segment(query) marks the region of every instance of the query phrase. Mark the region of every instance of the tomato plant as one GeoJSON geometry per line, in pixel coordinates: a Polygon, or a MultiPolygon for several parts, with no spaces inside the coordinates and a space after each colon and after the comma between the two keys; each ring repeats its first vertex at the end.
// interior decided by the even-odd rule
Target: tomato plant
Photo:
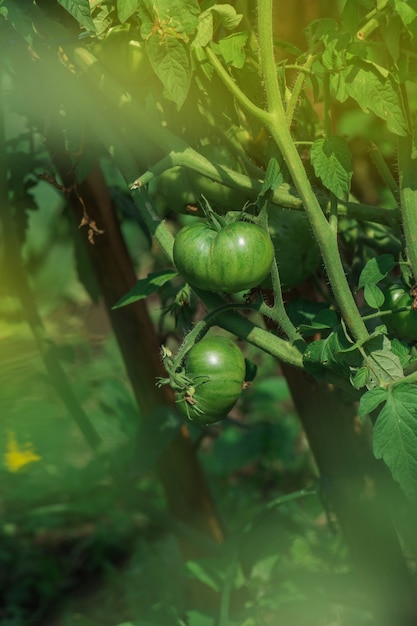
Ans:
{"type": "Polygon", "coordinates": [[[202,289],[215,292],[234,293],[255,287],[263,281],[269,272],[274,256],[274,249],[268,234],[257,225],[247,222],[235,222],[227,225],[218,230],[206,222],[199,222],[194,224],[190,224],[181,229],[175,238],[173,252],[174,262],[178,270],[187,282],[202,289]]]}
{"type": "Polygon", "coordinates": [[[384,292],[384,302],[382,306],[382,310],[391,310],[394,312],[390,315],[384,315],[382,321],[387,327],[390,334],[407,341],[417,340],[417,310],[413,309],[414,299],[409,290],[402,283],[394,283],[387,288],[384,292]],[[405,307],[409,307],[409,309],[401,312],[396,311],[405,307]]]}
{"type": "Polygon", "coordinates": [[[203,425],[213,423],[225,418],[240,397],[245,379],[245,361],[242,353],[233,341],[224,337],[212,335],[204,338],[195,345],[187,354],[184,368],[185,374],[190,383],[182,392],[176,394],[176,401],[179,409],[189,420],[203,425]]]}

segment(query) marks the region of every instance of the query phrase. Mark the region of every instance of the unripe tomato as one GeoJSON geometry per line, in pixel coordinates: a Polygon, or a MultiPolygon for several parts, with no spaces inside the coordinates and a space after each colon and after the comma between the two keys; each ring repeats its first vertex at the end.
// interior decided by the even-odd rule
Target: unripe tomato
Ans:
{"type": "MultiPolygon", "coordinates": [[[[276,206],[272,206],[269,213],[268,228],[274,248],[283,291],[287,291],[303,282],[316,271],[321,261],[321,256],[307,217],[305,213],[276,206]]],[[[272,283],[269,276],[262,285],[265,289],[272,288],[272,283]]]]}
{"type": "Polygon", "coordinates": [[[187,282],[202,289],[215,292],[234,293],[257,286],[265,279],[269,272],[274,256],[274,249],[268,234],[257,225],[247,222],[233,222],[216,231],[212,226],[204,222],[198,222],[186,226],[180,230],[174,240],[173,255],[174,262],[179,272],[187,282]]]}
{"type": "MultiPolygon", "coordinates": [[[[383,316],[381,320],[387,327],[389,333],[401,339],[408,341],[417,340],[417,310],[412,309],[410,310],[383,316]]],[[[381,309],[394,311],[404,307],[412,306],[414,301],[409,290],[404,287],[401,283],[396,283],[389,286],[384,292],[385,299],[381,309]]]]}
{"type": "Polygon", "coordinates": [[[128,22],[124,24],[115,26],[109,29],[104,39],[95,48],[96,55],[109,72],[116,79],[124,86],[131,91],[137,90],[140,84],[143,87],[146,81],[153,73],[151,66],[144,49],[144,43],[140,38],[140,34],[138,30],[132,27],[128,22]]]}
{"type": "MultiPolygon", "coordinates": [[[[165,171],[158,177],[155,191],[161,195],[170,209],[182,214],[194,214],[200,216],[204,215],[201,206],[202,195],[206,198],[211,206],[220,214],[224,214],[231,209],[241,209],[247,200],[246,193],[228,187],[184,167],[176,166],[165,171]]],[[[214,164],[222,165],[240,173],[245,173],[243,168],[227,148],[220,145],[207,145],[197,150],[214,164]]]]}
{"type": "MultiPolygon", "coordinates": [[[[202,195],[206,198],[211,206],[220,213],[223,214],[230,210],[234,210],[242,208],[247,200],[247,196],[245,192],[233,189],[200,174],[196,172],[190,171],[189,175],[198,202],[202,195]]],[[[244,169],[227,147],[220,145],[211,145],[209,144],[197,150],[211,162],[226,167],[239,173],[245,173],[244,169]]]]}
{"type": "Polygon", "coordinates": [[[192,381],[192,385],[181,393],[176,394],[177,405],[182,414],[191,421],[203,425],[214,423],[225,418],[240,397],[245,379],[245,361],[242,353],[233,341],[221,336],[209,336],[204,338],[193,347],[187,355],[185,363],[185,374],[192,381]]]}
{"type": "Polygon", "coordinates": [[[162,173],[156,180],[156,190],[162,197],[170,209],[178,213],[185,214],[201,214],[202,212],[198,205],[198,198],[192,186],[187,169],[180,166],[175,166],[162,173]]]}

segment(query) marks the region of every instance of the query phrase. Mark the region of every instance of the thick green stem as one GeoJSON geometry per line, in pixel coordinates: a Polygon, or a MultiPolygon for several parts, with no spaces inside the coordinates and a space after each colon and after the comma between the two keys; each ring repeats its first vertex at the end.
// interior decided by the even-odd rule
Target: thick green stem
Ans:
{"type": "Polygon", "coordinates": [[[403,226],[406,243],[407,255],[410,262],[414,276],[417,280],[417,179],[417,170],[415,161],[411,158],[412,150],[412,142],[411,137],[398,137],[398,162],[400,178],[400,190],[401,208],[403,219],[403,226]]]}
{"type": "Polygon", "coordinates": [[[347,281],[338,248],[336,235],[323,213],[312,188],[303,165],[286,124],[285,113],[279,89],[275,66],[272,27],[272,10],[273,0],[258,0],[258,25],[262,64],[264,71],[265,87],[268,104],[268,114],[265,122],[270,132],[285,160],[300,197],[303,201],[306,212],[322,254],[331,286],[335,297],[342,314],[353,336],[358,340],[365,339],[368,335],[366,327],[361,318],[347,281]]]}

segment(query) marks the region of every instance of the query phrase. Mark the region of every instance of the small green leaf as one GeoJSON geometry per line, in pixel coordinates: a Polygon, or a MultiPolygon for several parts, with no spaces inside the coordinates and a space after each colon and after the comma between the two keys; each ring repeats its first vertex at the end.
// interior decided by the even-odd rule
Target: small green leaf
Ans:
{"type": "Polygon", "coordinates": [[[80,24],[80,26],[94,33],[95,29],[94,23],[91,15],[90,6],[89,0],[58,0],[59,4],[80,24]]]}
{"type": "Polygon", "coordinates": [[[351,154],[345,142],[341,137],[334,136],[327,139],[319,139],[314,142],[311,151],[311,160],[316,176],[320,178],[324,186],[332,192],[338,198],[346,200],[349,194],[352,174],[351,154]]]}
{"type": "Polygon", "coordinates": [[[403,0],[394,0],[394,5],[396,13],[398,14],[402,22],[407,29],[411,36],[411,37],[415,37],[416,32],[417,18],[417,7],[416,3],[412,1],[406,2],[403,0]]]}
{"type": "Polygon", "coordinates": [[[376,409],[381,403],[386,401],[387,395],[387,390],[380,387],[376,387],[372,389],[367,391],[360,399],[358,412],[360,418],[362,419],[376,409]]]}
{"type": "Polygon", "coordinates": [[[221,24],[224,28],[228,30],[232,30],[238,26],[243,18],[243,14],[238,14],[233,6],[229,4],[214,4],[209,10],[216,14],[221,24]]]}
{"type": "Polygon", "coordinates": [[[283,182],[283,175],[279,164],[277,159],[274,157],[269,160],[263,184],[261,190],[259,194],[260,196],[264,195],[268,191],[277,189],[283,182]]]}
{"type": "Polygon", "coordinates": [[[118,17],[121,23],[126,22],[135,12],[139,6],[139,0],[117,0],[117,11],[118,17]]]}
{"type": "Polygon", "coordinates": [[[362,271],[359,278],[358,287],[359,289],[363,287],[367,284],[375,284],[381,281],[395,266],[395,260],[393,254],[384,254],[372,258],[367,262],[362,271]]]}
{"type": "Polygon", "coordinates": [[[134,287],[117,302],[112,308],[112,310],[122,307],[147,297],[156,291],[162,286],[173,278],[178,275],[176,271],[172,270],[163,270],[149,274],[147,278],[139,280],[134,287]]]}
{"type": "Polygon", "coordinates": [[[215,626],[215,618],[204,614],[199,611],[192,610],[187,612],[187,622],[188,626],[215,626]]]}
{"type": "Polygon", "coordinates": [[[374,426],[373,437],[373,447],[376,458],[382,458],[390,469],[394,479],[398,481],[404,492],[411,502],[415,502],[417,495],[417,387],[408,383],[401,383],[389,390],[386,402],[379,415],[374,426]]]}
{"type": "Polygon", "coordinates": [[[225,38],[221,39],[218,43],[218,48],[226,63],[240,69],[244,66],[246,56],[245,49],[245,45],[249,34],[242,32],[239,33],[235,33],[225,38]]]}
{"type": "Polygon", "coordinates": [[[203,47],[207,45],[213,38],[213,17],[212,12],[208,10],[201,13],[199,17],[199,22],[197,28],[197,34],[191,45],[192,48],[203,47]]]}
{"type": "Polygon", "coordinates": [[[369,369],[366,367],[361,367],[356,373],[353,378],[352,381],[353,386],[357,389],[360,389],[366,386],[369,380],[370,374],[369,369]]]}
{"type": "Polygon", "coordinates": [[[364,290],[364,296],[365,300],[370,307],[374,309],[379,309],[383,305],[384,301],[384,295],[381,289],[377,285],[370,283],[366,283],[364,290]]]}

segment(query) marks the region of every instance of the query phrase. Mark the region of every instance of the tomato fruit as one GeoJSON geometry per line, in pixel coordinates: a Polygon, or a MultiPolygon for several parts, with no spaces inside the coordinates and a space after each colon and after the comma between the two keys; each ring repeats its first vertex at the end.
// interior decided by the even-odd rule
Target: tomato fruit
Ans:
{"type": "MultiPolygon", "coordinates": [[[[417,340],[417,310],[410,310],[397,313],[395,312],[390,315],[385,315],[380,319],[387,327],[389,333],[407,341],[417,340]]],[[[381,309],[384,310],[394,310],[413,305],[413,298],[407,288],[400,283],[394,283],[387,288],[384,292],[385,299],[381,309]]]]}
{"type": "Polygon", "coordinates": [[[190,181],[189,174],[186,168],[179,166],[175,166],[162,173],[156,180],[156,192],[162,196],[166,205],[172,210],[178,213],[185,214],[203,214],[198,205],[198,197],[193,188],[190,181]]]}
{"type": "Polygon", "coordinates": [[[274,249],[268,234],[257,225],[247,222],[235,222],[216,230],[210,225],[204,222],[199,222],[194,224],[190,224],[181,229],[174,239],[173,256],[174,262],[179,272],[187,282],[202,289],[215,292],[234,293],[254,287],[260,284],[268,274],[274,257],[274,249]]]}
{"type": "Polygon", "coordinates": [[[182,392],[176,394],[176,400],[179,410],[191,421],[204,425],[213,423],[225,418],[240,397],[245,379],[245,362],[242,352],[234,342],[226,337],[213,335],[204,338],[194,346],[186,356],[185,365],[185,373],[192,383],[189,387],[182,392]]]}
{"type": "MultiPolygon", "coordinates": [[[[152,193],[161,195],[167,206],[176,212],[186,214],[204,215],[200,205],[202,195],[206,198],[211,206],[220,214],[224,214],[231,209],[242,208],[247,199],[246,193],[233,189],[214,181],[203,175],[183,167],[175,166],[162,173],[156,180],[156,186],[152,186],[152,193]]],[[[243,168],[227,148],[219,145],[207,145],[196,149],[215,165],[222,165],[240,173],[245,173],[243,168]]]]}
{"type": "MultiPolygon", "coordinates": [[[[232,209],[236,210],[242,208],[247,200],[246,193],[226,186],[194,171],[190,171],[189,174],[193,189],[199,202],[202,195],[206,198],[211,206],[220,213],[223,214],[232,209]]],[[[197,150],[215,165],[224,166],[239,173],[245,173],[244,169],[239,163],[232,153],[224,145],[211,145],[209,144],[197,150]]]]}
{"type": "MultiPolygon", "coordinates": [[[[269,211],[268,226],[269,233],[273,244],[281,281],[282,290],[287,291],[303,282],[316,271],[321,261],[321,256],[307,217],[305,213],[276,206],[272,206],[269,211]]],[[[273,284],[269,276],[262,285],[265,289],[271,289],[273,284]]]]}
{"type": "Polygon", "coordinates": [[[100,60],[109,72],[124,86],[128,89],[134,91],[138,88],[138,85],[144,85],[147,79],[151,76],[153,72],[149,61],[144,50],[144,44],[141,40],[139,30],[135,29],[128,23],[115,26],[109,29],[104,39],[95,48],[95,52],[100,60]]]}

